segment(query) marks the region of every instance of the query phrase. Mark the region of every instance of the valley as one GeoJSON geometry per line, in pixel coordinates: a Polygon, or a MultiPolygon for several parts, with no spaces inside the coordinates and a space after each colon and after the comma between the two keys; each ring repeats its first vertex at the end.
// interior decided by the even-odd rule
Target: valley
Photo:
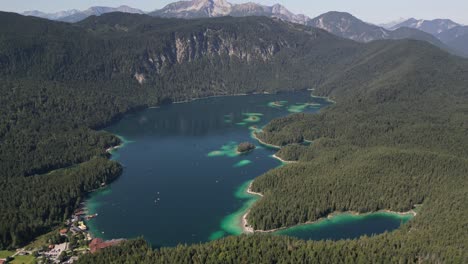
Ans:
{"type": "Polygon", "coordinates": [[[426,41],[405,38],[358,42],[338,36],[321,29],[268,17],[216,17],[187,19],[154,17],[143,14],[111,13],[88,17],[76,23],[65,23],[0,11],[0,187],[0,249],[23,248],[40,236],[61,228],[84,202],[94,217],[87,222],[93,235],[108,239],[125,237],[129,240],[92,254],[81,255],[77,263],[175,263],[282,263],[341,262],[464,263],[468,256],[466,220],[468,157],[468,61],[426,41]],[[246,153],[237,153],[240,142],[254,142],[256,148],[246,153]],[[261,232],[242,234],[247,224],[254,230],[280,230],[273,234],[261,232]],[[409,212],[416,211],[416,216],[389,212],[409,212]],[[245,189],[264,195],[259,199],[245,189]]]}

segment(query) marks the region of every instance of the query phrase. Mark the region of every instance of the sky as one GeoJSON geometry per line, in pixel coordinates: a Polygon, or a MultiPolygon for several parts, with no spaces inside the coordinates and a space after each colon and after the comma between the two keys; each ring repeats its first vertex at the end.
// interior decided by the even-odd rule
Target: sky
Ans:
{"type": "MultiPolygon", "coordinates": [[[[377,24],[393,21],[402,18],[407,18],[414,17],[420,19],[449,18],[456,22],[468,25],[468,0],[382,0],[322,0],[318,1],[310,0],[227,0],[232,3],[242,3],[250,1],[266,5],[271,5],[279,3],[285,6],[291,11],[295,13],[301,13],[313,17],[329,11],[341,11],[348,12],[365,21],[377,24]]],[[[163,7],[167,4],[176,0],[77,0],[73,1],[67,0],[0,0],[0,10],[4,11],[19,12],[30,10],[38,10],[46,12],[53,12],[71,9],[76,9],[83,10],[93,6],[109,6],[114,7],[122,5],[126,5],[146,11],[152,11],[163,7]]]]}

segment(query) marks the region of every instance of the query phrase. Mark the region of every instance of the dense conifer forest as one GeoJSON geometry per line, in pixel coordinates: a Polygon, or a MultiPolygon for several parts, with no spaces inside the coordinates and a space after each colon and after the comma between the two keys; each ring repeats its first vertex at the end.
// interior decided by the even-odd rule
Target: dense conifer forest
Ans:
{"type": "Polygon", "coordinates": [[[248,220],[257,229],[271,229],[312,221],[336,211],[372,212],[378,210],[407,211],[416,207],[417,216],[396,231],[372,237],[338,241],[305,241],[265,234],[231,237],[204,244],[152,249],[141,238],[79,259],[81,263],[238,263],[357,262],[361,263],[428,262],[464,263],[468,261],[468,212],[467,208],[468,140],[468,61],[449,54],[424,42],[406,40],[398,41],[378,41],[367,44],[360,44],[334,37],[324,31],[261,17],[188,20],[150,18],[142,15],[111,14],[93,17],[74,25],[0,13],[0,114],[0,186],[3,191],[0,195],[0,249],[20,246],[64,220],[89,191],[119,176],[121,167],[107,158],[106,148],[120,143],[117,138],[99,129],[128,112],[152,105],[201,96],[314,88],[314,95],[330,96],[336,103],[318,114],[298,114],[272,121],[257,136],[269,143],[284,146],[278,153],[281,158],[300,161],[271,171],[254,180],[252,189],[265,195],[253,207],[248,220]],[[296,145],[304,140],[314,140],[310,146],[296,145]]]}
{"type": "MultiPolygon", "coordinates": [[[[411,246],[414,255],[418,261],[461,263],[467,260],[466,252],[468,232],[466,228],[468,211],[463,204],[467,204],[468,146],[468,73],[467,61],[436,52],[428,46],[408,47],[410,52],[404,56],[398,48],[393,58],[384,57],[390,65],[382,64],[381,60],[368,54],[366,64],[357,64],[343,72],[348,77],[346,82],[336,82],[332,80],[316,89],[315,94],[332,96],[337,103],[318,115],[300,114],[272,121],[257,136],[269,143],[280,145],[307,140],[314,140],[310,146],[294,144],[285,146],[277,155],[287,160],[295,160],[300,162],[267,173],[254,181],[252,189],[265,195],[253,208],[248,221],[258,229],[269,229],[293,225],[315,220],[333,212],[353,211],[362,213],[383,210],[402,212],[416,208],[417,216],[406,225],[406,233],[403,237],[401,231],[383,235],[387,239],[398,237],[401,242],[411,246]],[[433,259],[425,259],[431,255],[433,259]]],[[[380,238],[370,238],[378,243],[380,238]]],[[[380,49],[372,51],[382,54],[380,49]]],[[[382,42],[372,44],[378,47],[382,42]]]]}

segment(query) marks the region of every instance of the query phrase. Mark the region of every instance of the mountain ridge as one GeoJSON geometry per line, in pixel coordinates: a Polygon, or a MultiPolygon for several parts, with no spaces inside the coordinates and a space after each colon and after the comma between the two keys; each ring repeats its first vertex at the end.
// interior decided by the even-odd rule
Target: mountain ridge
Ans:
{"type": "Polygon", "coordinates": [[[323,29],[335,35],[345,38],[351,39],[360,42],[368,42],[377,40],[394,39],[409,39],[422,40],[430,43],[444,50],[454,53],[450,48],[433,36],[428,33],[416,29],[406,28],[400,28],[393,30],[388,30],[370,23],[365,22],[348,13],[344,12],[331,11],[323,14],[309,21],[307,25],[323,29]]]}
{"type": "Polygon", "coordinates": [[[392,30],[399,29],[397,28],[404,27],[415,28],[433,35],[441,34],[443,31],[449,30],[455,27],[461,26],[461,25],[449,19],[436,19],[430,20],[410,18],[409,19],[397,24],[390,28],[392,30]]]}
{"type": "Polygon", "coordinates": [[[36,10],[26,11],[20,14],[27,16],[33,16],[53,20],[72,23],[78,22],[88,17],[93,15],[98,16],[106,13],[115,12],[131,13],[140,14],[144,14],[145,12],[139,9],[133,8],[126,5],[122,5],[117,7],[97,6],[93,6],[85,10],[79,11],[81,10],[73,9],[51,13],[47,13],[36,10]]]}
{"type": "Polygon", "coordinates": [[[180,1],[171,3],[160,9],[148,13],[149,15],[154,16],[167,17],[186,18],[209,17],[226,16],[228,15],[241,17],[244,16],[265,16],[274,17],[305,25],[310,18],[302,14],[295,14],[291,12],[283,5],[277,4],[270,6],[263,5],[250,2],[238,4],[232,4],[224,0],[193,0],[191,1],[180,1]]]}
{"type": "MultiPolygon", "coordinates": [[[[426,41],[442,49],[461,56],[468,56],[464,49],[463,45],[450,43],[452,47],[431,34],[415,28],[409,29],[405,29],[395,26],[394,30],[390,30],[373,24],[365,22],[348,13],[344,12],[331,11],[312,18],[302,14],[295,14],[282,5],[276,4],[271,6],[263,5],[251,2],[238,4],[233,4],[225,0],[192,0],[188,1],[181,1],[170,3],[160,9],[147,13],[148,15],[156,17],[192,19],[205,17],[209,18],[227,16],[239,17],[252,16],[264,16],[283,20],[304,25],[321,28],[341,37],[350,39],[360,42],[368,42],[383,39],[413,39],[426,41]]],[[[143,11],[125,6],[117,8],[96,7],[64,17],[59,18],[55,20],[76,23],[92,15],[98,16],[104,13],[115,12],[134,13],[143,14],[143,11]]]]}
{"type": "Polygon", "coordinates": [[[393,26],[391,29],[396,30],[403,27],[411,28],[416,29],[423,31],[432,35],[457,53],[464,56],[468,56],[468,26],[463,25],[455,22],[449,19],[438,19],[428,20],[411,18],[403,22],[393,26]]]}

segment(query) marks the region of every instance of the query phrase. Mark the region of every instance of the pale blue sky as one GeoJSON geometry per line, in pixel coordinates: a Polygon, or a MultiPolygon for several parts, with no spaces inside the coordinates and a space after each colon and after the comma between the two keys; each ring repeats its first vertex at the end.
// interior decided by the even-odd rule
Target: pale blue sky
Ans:
{"type": "MultiPolygon", "coordinates": [[[[390,1],[372,0],[291,0],[250,0],[250,1],[268,5],[279,3],[296,13],[302,13],[307,15],[313,17],[328,11],[345,11],[350,13],[365,21],[376,23],[386,22],[402,18],[414,17],[424,19],[445,18],[449,18],[459,23],[468,24],[468,0],[394,0],[390,1]]],[[[100,5],[103,6],[112,6],[127,5],[147,11],[158,9],[173,1],[171,0],[77,0],[73,1],[67,0],[0,0],[0,10],[5,11],[21,12],[28,10],[38,10],[48,12],[52,12],[70,9],[78,9],[82,10],[92,6],[100,5]]],[[[238,3],[247,2],[247,0],[230,0],[231,3],[238,3]]]]}

